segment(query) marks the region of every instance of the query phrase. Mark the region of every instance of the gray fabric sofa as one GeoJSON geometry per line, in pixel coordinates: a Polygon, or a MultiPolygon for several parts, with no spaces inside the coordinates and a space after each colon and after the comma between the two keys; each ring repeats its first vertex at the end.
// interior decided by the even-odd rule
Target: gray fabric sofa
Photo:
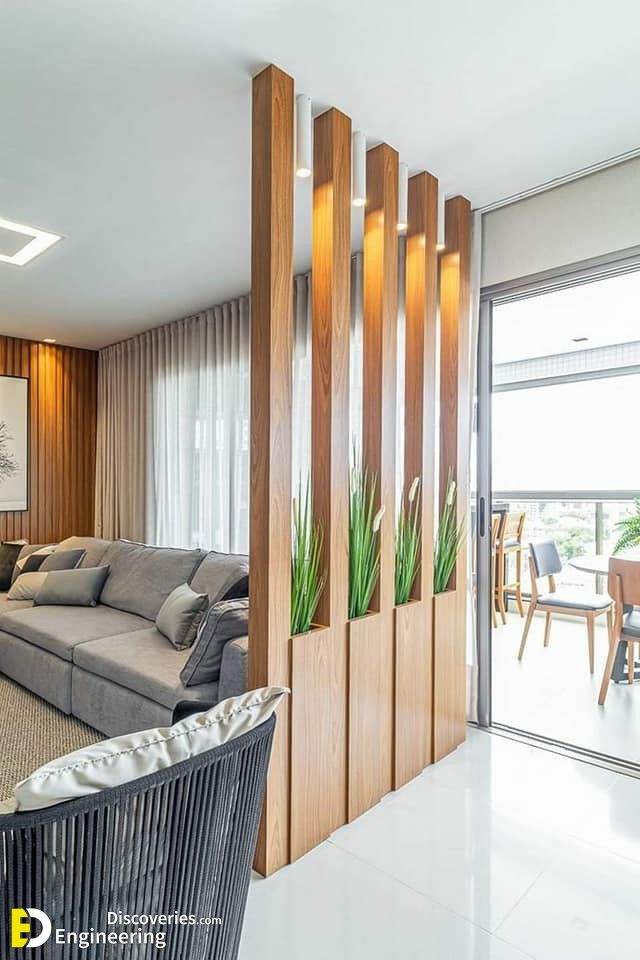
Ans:
{"type": "MultiPolygon", "coordinates": [[[[219,678],[196,686],[185,686],[179,676],[192,650],[176,650],[154,625],[155,618],[166,597],[181,583],[189,583],[196,592],[209,594],[211,603],[220,598],[228,571],[224,555],[89,538],[72,537],[62,542],[57,549],[85,548],[86,552],[80,566],[109,565],[110,571],[97,607],[35,606],[29,601],[10,601],[0,592],[0,671],[68,714],[73,714],[109,737],[160,725],[167,725],[189,712],[206,708],[220,700],[247,690],[247,641],[244,637],[230,641],[224,646],[219,678]]],[[[25,554],[36,547],[24,547],[25,554]]]]}

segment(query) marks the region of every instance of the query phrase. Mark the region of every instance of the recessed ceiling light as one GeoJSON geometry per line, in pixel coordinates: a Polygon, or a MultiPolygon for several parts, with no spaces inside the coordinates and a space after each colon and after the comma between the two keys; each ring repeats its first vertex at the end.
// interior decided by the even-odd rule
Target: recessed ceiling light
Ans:
{"type": "Polygon", "coordinates": [[[54,338],[43,338],[43,342],[46,344],[54,344],[58,341],[54,338]]]}
{"type": "Polygon", "coordinates": [[[11,254],[4,254],[0,252],[0,261],[20,266],[24,265],[46,250],[61,239],[61,236],[35,228],[0,218],[0,229],[28,238],[17,251],[11,254]]]}
{"type": "Polygon", "coordinates": [[[572,342],[577,343],[587,342],[590,338],[585,336],[579,336],[581,337],[576,337],[572,338],[572,342]]]}

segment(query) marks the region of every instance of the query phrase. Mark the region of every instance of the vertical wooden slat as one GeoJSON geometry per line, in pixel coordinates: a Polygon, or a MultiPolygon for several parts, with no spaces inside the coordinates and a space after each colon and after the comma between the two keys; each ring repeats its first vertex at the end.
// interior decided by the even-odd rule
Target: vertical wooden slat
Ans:
{"type": "MultiPolygon", "coordinates": [[[[252,291],[251,314],[251,445],[249,687],[258,687],[270,684],[290,685],[290,670],[291,446],[293,234],[293,79],[277,68],[271,65],[253,79],[252,153],[252,291]]],[[[256,856],[256,868],[266,876],[288,862],[290,819],[290,741],[289,706],[279,712],[256,856]]]]}
{"type": "Polygon", "coordinates": [[[420,567],[414,586],[412,597],[430,602],[433,591],[433,558],[436,419],[436,329],[437,320],[438,260],[436,245],[438,180],[428,173],[422,173],[409,179],[408,206],[409,217],[406,246],[405,323],[405,411],[404,460],[405,492],[407,496],[414,477],[421,477],[420,517],[422,533],[420,567]]]}
{"type": "Polygon", "coordinates": [[[49,542],[73,535],[91,535],[94,531],[93,501],[95,482],[96,404],[97,382],[97,352],[0,336],[0,374],[29,377],[29,448],[28,509],[23,512],[0,512],[0,539],[25,539],[33,543],[49,542]]]}
{"type": "Polygon", "coordinates": [[[363,349],[363,462],[377,478],[376,503],[386,508],[386,515],[380,529],[380,577],[373,603],[375,609],[390,613],[394,603],[394,528],[396,465],[395,435],[398,280],[398,246],[397,227],[398,189],[398,153],[387,144],[381,144],[367,152],[367,203],[365,217],[364,250],[363,349]]]}
{"type": "Polygon", "coordinates": [[[437,306],[437,213],[438,181],[428,173],[421,173],[409,179],[405,275],[405,411],[404,452],[405,506],[414,477],[421,478],[419,513],[421,534],[420,565],[412,593],[414,602],[396,610],[395,689],[396,721],[394,783],[396,788],[417,775],[424,766],[432,761],[432,667],[433,649],[432,626],[434,505],[436,336],[437,306]]]}
{"type": "Polygon", "coordinates": [[[375,614],[351,622],[349,629],[349,728],[348,817],[352,821],[391,789],[393,780],[394,706],[394,579],[395,559],[394,536],[396,465],[395,435],[398,271],[397,257],[398,153],[387,144],[381,144],[367,153],[367,202],[365,214],[364,252],[363,371],[363,463],[376,477],[376,508],[382,505],[386,511],[380,530],[380,577],[372,603],[375,614]]]}
{"type": "MultiPolygon", "coordinates": [[[[467,518],[469,509],[468,492],[469,484],[471,391],[470,376],[470,326],[471,207],[467,198],[458,196],[447,200],[445,212],[445,251],[440,260],[440,317],[441,321],[440,382],[440,444],[439,501],[441,510],[444,502],[449,468],[457,486],[457,523],[467,518]]],[[[437,761],[465,740],[466,733],[466,668],[467,544],[465,539],[448,587],[453,597],[436,597],[434,645],[434,757],[437,761]]]]}
{"type": "Polygon", "coordinates": [[[331,109],[315,119],[312,274],[312,469],[314,514],[323,531],[323,567],[326,583],[315,619],[330,628],[292,639],[292,778],[291,855],[293,860],[318,844],[346,820],[346,709],[348,578],[349,465],[349,362],[351,219],[351,120],[337,109],[331,109]]]}

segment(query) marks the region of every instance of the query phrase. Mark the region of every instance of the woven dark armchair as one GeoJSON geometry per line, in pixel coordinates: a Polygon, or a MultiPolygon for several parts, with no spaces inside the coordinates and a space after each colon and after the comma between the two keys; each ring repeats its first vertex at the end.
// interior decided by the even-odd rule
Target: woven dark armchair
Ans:
{"type": "Polygon", "coordinates": [[[116,788],[37,812],[0,816],[0,957],[4,960],[24,960],[26,950],[12,948],[9,921],[12,908],[37,908],[49,916],[54,932],[46,943],[27,951],[32,960],[73,960],[80,957],[103,960],[144,960],[161,956],[167,960],[233,960],[237,957],[274,728],[274,717],[225,745],[167,769],[116,788]],[[55,944],[55,928],[78,932],[86,931],[166,933],[166,946],[160,950],[154,942],[134,940],[132,944],[94,942],[83,950],[77,943],[55,944]],[[108,925],[107,911],[126,915],[175,914],[220,919],[220,924],[108,925]]]}

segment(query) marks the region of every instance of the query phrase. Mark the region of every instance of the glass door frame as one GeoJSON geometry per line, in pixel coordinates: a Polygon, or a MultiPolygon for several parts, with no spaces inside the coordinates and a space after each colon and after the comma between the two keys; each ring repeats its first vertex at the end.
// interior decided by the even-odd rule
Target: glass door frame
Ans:
{"type": "Polygon", "coordinates": [[[492,453],[492,426],[491,422],[493,309],[494,305],[519,300],[640,270],[640,245],[621,251],[546,271],[526,277],[482,288],[479,303],[476,396],[477,461],[476,466],[476,515],[478,519],[475,538],[477,583],[476,588],[477,722],[480,727],[492,727],[492,689],[491,555],[492,453]]]}

